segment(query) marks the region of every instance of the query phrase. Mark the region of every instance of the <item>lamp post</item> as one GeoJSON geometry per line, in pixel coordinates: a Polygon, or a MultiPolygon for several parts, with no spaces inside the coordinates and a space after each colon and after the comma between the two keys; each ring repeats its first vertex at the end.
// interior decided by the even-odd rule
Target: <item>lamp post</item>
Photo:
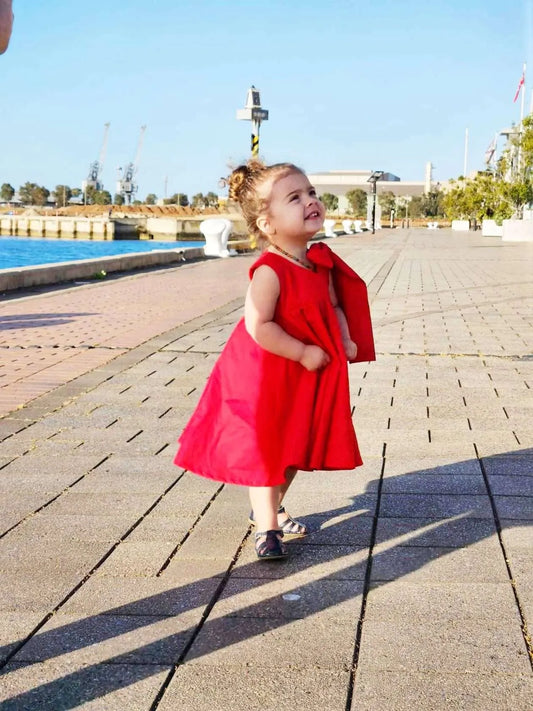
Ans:
{"type": "Polygon", "coordinates": [[[375,234],[375,217],[376,209],[377,181],[383,177],[384,171],[373,171],[367,182],[370,182],[372,186],[372,221],[371,219],[372,227],[372,234],[375,234]]]}
{"type": "Polygon", "coordinates": [[[245,108],[237,110],[237,120],[248,120],[252,122],[251,147],[251,153],[254,158],[258,156],[259,150],[259,135],[261,122],[268,119],[269,112],[261,108],[260,95],[259,91],[253,84],[248,91],[245,108]]]}

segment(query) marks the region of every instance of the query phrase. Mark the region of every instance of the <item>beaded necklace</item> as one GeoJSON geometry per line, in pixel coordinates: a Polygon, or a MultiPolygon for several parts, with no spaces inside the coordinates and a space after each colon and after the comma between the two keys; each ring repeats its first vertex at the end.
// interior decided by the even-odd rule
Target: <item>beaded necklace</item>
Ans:
{"type": "Polygon", "coordinates": [[[270,241],[270,246],[271,246],[282,254],[298,263],[308,270],[315,271],[315,267],[313,264],[309,264],[305,262],[296,256],[286,251],[278,245],[270,241]]]}

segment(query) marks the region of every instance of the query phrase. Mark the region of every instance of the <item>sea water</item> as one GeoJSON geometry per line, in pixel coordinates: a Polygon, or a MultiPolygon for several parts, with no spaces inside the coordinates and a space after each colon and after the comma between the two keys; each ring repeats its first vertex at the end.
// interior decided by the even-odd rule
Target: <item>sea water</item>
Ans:
{"type": "Polygon", "coordinates": [[[163,242],[143,240],[121,240],[99,241],[16,237],[0,237],[0,269],[5,269],[82,260],[102,257],[161,250],[170,250],[187,247],[201,247],[205,245],[205,241],[181,241],[163,242]]]}

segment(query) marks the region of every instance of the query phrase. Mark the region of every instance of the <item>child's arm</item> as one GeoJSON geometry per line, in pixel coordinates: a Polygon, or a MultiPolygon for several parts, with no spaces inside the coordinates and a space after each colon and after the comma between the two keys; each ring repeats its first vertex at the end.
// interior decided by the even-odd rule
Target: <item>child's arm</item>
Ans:
{"type": "Polygon", "coordinates": [[[357,345],[351,339],[347,322],[346,317],[338,301],[337,295],[334,287],[332,277],[330,272],[329,283],[329,289],[331,301],[335,311],[341,332],[342,342],[347,360],[354,360],[357,354],[357,345]]]}
{"type": "Polygon", "coordinates": [[[327,365],[330,359],[327,353],[318,346],[305,344],[301,341],[291,336],[278,325],[273,319],[276,305],[280,291],[279,279],[274,271],[266,265],[262,265],[255,270],[247,293],[245,305],[245,326],[251,337],[264,349],[275,354],[300,363],[309,371],[317,370],[327,365]]]}

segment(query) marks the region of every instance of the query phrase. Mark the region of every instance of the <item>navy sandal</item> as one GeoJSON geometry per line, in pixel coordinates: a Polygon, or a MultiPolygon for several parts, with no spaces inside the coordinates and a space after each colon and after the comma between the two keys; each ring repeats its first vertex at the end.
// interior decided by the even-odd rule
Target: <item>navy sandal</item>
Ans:
{"type": "Polygon", "coordinates": [[[269,530],[264,532],[257,532],[255,535],[255,549],[258,559],[263,560],[272,560],[284,558],[288,556],[288,552],[282,542],[283,532],[279,530],[269,530]]]}
{"type": "MultiPolygon", "coordinates": [[[[284,507],[281,504],[278,509],[278,514],[285,514],[286,517],[279,526],[285,537],[289,537],[293,538],[306,536],[309,532],[305,524],[292,518],[286,511],[284,507]]],[[[251,511],[248,520],[249,524],[255,525],[255,521],[253,511],[251,511]]]]}

